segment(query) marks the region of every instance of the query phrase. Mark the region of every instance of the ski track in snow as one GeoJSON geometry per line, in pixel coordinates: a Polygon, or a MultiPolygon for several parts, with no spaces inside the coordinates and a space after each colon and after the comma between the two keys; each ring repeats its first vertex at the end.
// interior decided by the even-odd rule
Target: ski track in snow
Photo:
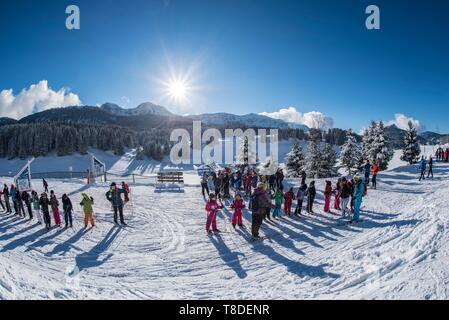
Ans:
{"type": "MultiPolygon", "coordinates": [[[[186,187],[184,193],[156,193],[152,186],[132,186],[132,202],[125,207],[125,215],[130,227],[113,226],[111,209],[104,196],[106,186],[92,186],[86,190],[95,198],[95,211],[96,227],[85,232],[82,227],[83,218],[79,204],[81,190],[86,191],[82,183],[50,181],[50,186],[60,196],[63,192],[72,193],[71,198],[75,205],[74,228],[65,230],[55,228],[47,233],[33,221],[29,222],[0,214],[0,299],[93,299],[349,299],[448,299],[448,269],[449,221],[447,210],[449,165],[435,164],[435,179],[418,183],[416,169],[409,167],[398,167],[379,175],[378,190],[370,190],[362,205],[362,222],[356,225],[346,225],[340,215],[323,214],[321,191],[315,206],[316,214],[265,223],[260,232],[268,237],[262,242],[250,242],[250,212],[244,211],[245,230],[233,230],[231,223],[232,212],[226,207],[218,216],[218,227],[224,232],[218,236],[206,237],[204,203],[198,187],[186,187]]],[[[318,191],[323,189],[324,180],[317,182],[318,191]]]]}

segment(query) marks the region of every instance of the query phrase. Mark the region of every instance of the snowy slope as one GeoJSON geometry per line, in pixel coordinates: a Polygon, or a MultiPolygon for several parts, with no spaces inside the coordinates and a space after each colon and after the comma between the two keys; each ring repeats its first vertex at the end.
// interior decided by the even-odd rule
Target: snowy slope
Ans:
{"type": "MultiPolygon", "coordinates": [[[[435,179],[418,183],[415,167],[399,166],[379,175],[379,190],[370,192],[364,201],[362,217],[366,221],[354,226],[348,226],[336,215],[322,213],[322,192],[318,196],[317,214],[263,225],[262,232],[270,238],[261,243],[250,243],[248,231],[233,232],[230,223],[230,211],[226,208],[219,216],[218,223],[224,234],[210,238],[205,236],[204,225],[205,221],[204,204],[198,187],[186,187],[184,193],[156,193],[153,187],[139,186],[133,187],[133,200],[125,212],[131,227],[122,229],[111,224],[110,207],[104,199],[105,186],[99,185],[87,189],[82,183],[50,181],[50,187],[59,193],[70,192],[74,204],[80,200],[80,191],[88,191],[96,200],[95,210],[97,227],[87,233],[82,230],[80,208],[75,205],[75,229],[66,231],[54,229],[47,234],[35,224],[0,214],[0,299],[30,298],[47,299],[97,298],[102,299],[166,299],[171,298],[214,299],[325,299],[403,299],[407,298],[428,299],[448,299],[449,259],[449,245],[447,205],[449,166],[438,163],[435,168],[435,179]]],[[[245,210],[243,223],[249,228],[250,214],[245,210]]],[[[323,190],[323,181],[318,181],[318,190],[323,190]]]]}

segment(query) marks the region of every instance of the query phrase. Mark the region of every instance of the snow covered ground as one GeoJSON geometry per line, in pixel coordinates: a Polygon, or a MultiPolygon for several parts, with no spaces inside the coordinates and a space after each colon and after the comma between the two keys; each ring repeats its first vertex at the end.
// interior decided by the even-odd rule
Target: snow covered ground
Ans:
{"type": "MultiPolygon", "coordinates": [[[[318,181],[317,213],[299,218],[284,218],[278,222],[264,224],[261,233],[268,237],[264,242],[251,242],[248,230],[233,231],[230,222],[231,212],[227,208],[219,215],[218,226],[224,233],[219,236],[207,237],[204,229],[205,219],[204,204],[197,186],[186,187],[183,193],[159,193],[151,186],[133,186],[133,200],[124,211],[130,227],[120,228],[113,225],[110,206],[105,199],[106,185],[87,187],[81,182],[48,181],[60,197],[63,192],[69,193],[75,205],[75,227],[68,230],[54,229],[47,233],[35,221],[31,222],[0,214],[0,299],[7,299],[128,299],[411,299],[447,299],[449,294],[449,235],[447,231],[449,227],[447,204],[449,189],[449,165],[435,164],[435,179],[417,183],[417,169],[393,162],[390,170],[379,175],[378,190],[370,190],[362,205],[364,222],[353,226],[348,226],[339,215],[322,213],[324,181],[318,181]],[[82,229],[82,217],[79,205],[80,192],[87,192],[95,198],[95,216],[98,226],[87,232],[82,229]]],[[[250,229],[250,212],[244,211],[244,224],[250,229]]]]}

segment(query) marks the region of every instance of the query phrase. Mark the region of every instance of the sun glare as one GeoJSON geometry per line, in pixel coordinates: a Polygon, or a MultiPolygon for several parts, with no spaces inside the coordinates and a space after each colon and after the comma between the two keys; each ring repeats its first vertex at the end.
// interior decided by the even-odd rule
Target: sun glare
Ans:
{"type": "Polygon", "coordinates": [[[187,94],[187,86],[184,82],[180,81],[174,81],[169,84],[169,88],[168,89],[171,96],[176,99],[185,99],[187,94]]]}

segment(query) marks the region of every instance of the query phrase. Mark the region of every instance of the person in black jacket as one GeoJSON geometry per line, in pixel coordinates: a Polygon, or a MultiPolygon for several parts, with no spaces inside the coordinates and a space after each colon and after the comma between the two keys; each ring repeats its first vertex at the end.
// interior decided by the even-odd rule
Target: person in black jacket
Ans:
{"type": "Polygon", "coordinates": [[[8,186],[5,183],[4,185],[3,192],[3,196],[5,201],[6,211],[8,213],[12,213],[9,197],[10,197],[8,186]]]}
{"type": "Polygon", "coordinates": [[[48,184],[46,180],[44,179],[42,179],[44,190],[47,194],[48,192],[48,184]]]}
{"type": "Polygon", "coordinates": [[[49,206],[51,205],[50,201],[48,198],[47,194],[44,191],[41,196],[39,202],[43,215],[45,224],[47,229],[50,229],[51,227],[51,222],[49,210],[49,206]]]}
{"type": "Polygon", "coordinates": [[[307,190],[307,213],[314,213],[313,210],[313,205],[315,198],[316,194],[315,181],[311,181],[311,182],[307,190]]]}
{"type": "Polygon", "coordinates": [[[110,201],[111,204],[113,208],[114,214],[114,220],[115,224],[118,224],[118,215],[119,217],[122,225],[126,225],[125,220],[124,222],[123,207],[123,200],[121,196],[121,194],[127,195],[127,191],[123,189],[118,188],[115,182],[114,182],[110,185],[110,189],[106,192],[106,197],[108,201],[110,201]]]}
{"type": "Polygon", "coordinates": [[[16,199],[19,216],[20,215],[25,218],[26,215],[25,210],[23,204],[22,194],[18,188],[16,190],[16,199]]]}
{"type": "Polygon", "coordinates": [[[66,195],[68,194],[63,194],[62,199],[63,209],[64,213],[65,227],[66,228],[70,227],[71,229],[73,227],[72,214],[73,207],[70,198],[66,195]]]}
{"type": "Polygon", "coordinates": [[[428,179],[431,175],[432,179],[434,178],[433,171],[433,159],[431,156],[428,163],[429,170],[428,168],[428,173],[427,177],[428,179]]]}
{"type": "Polygon", "coordinates": [[[32,220],[33,218],[32,210],[31,205],[30,196],[28,192],[27,191],[23,191],[21,194],[21,198],[25,204],[26,205],[29,216],[29,220],[32,220]]]}

